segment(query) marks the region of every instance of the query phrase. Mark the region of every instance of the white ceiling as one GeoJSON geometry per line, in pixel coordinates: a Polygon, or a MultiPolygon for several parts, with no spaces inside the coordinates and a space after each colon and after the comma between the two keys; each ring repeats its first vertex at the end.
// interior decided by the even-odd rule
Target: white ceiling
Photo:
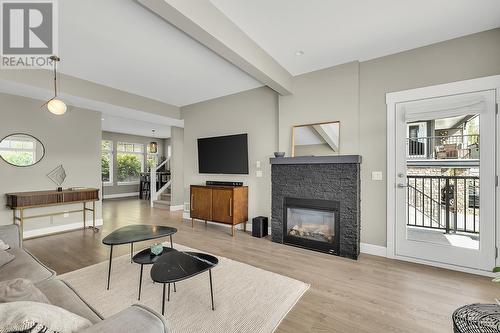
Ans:
{"type": "Polygon", "coordinates": [[[209,0],[216,6],[258,44],[292,74],[296,75],[356,60],[367,60],[498,27],[500,26],[500,0],[327,0],[209,0]],[[299,50],[304,52],[303,56],[294,55],[299,50]]]}
{"type": "Polygon", "coordinates": [[[263,85],[248,75],[132,0],[59,0],[59,54],[61,58],[60,71],[66,74],[160,101],[179,106],[251,89],[263,85]]]}
{"type": "Polygon", "coordinates": [[[154,138],[158,138],[163,138],[162,139],[171,137],[171,128],[172,127],[156,123],[153,123],[118,117],[111,116],[107,115],[102,115],[102,130],[105,131],[143,136],[148,137],[153,137],[153,134],[152,130],[155,130],[154,138]]]}

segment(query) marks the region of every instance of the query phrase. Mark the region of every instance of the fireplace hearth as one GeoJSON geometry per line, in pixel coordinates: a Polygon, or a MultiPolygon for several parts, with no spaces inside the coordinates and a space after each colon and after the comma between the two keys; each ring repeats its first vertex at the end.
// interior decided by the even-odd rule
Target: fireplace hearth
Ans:
{"type": "Polygon", "coordinates": [[[335,156],[272,158],[270,162],[272,166],[272,238],[274,242],[286,244],[328,253],[354,259],[358,258],[360,247],[360,173],[361,155],[339,155],[335,156]]]}
{"type": "Polygon", "coordinates": [[[339,210],[340,204],[338,201],[314,199],[308,199],[285,197],[283,211],[283,227],[284,243],[332,254],[338,254],[339,247],[340,225],[340,217],[339,210]]]}

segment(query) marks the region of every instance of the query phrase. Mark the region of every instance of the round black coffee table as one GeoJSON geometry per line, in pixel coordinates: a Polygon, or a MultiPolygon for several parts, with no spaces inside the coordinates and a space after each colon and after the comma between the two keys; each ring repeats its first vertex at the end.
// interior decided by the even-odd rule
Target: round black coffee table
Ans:
{"type": "Polygon", "coordinates": [[[113,247],[116,245],[130,244],[130,248],[131,252],[130,257],[132,263],[133,249],[133,243],[170,236],[171,247],[173,247],[172,235],[177,232],[177,229],[172,227],[152,225],[146,225],[138,224],[136,225],[129,225],[118,229],[112,232],[103,239],[102,243],[110,246],[110,252],[107,285],[107,290],[109,290],[112,263],[113,247]]]}
{"type": "MultiPolygon", "coordinates": [[[[139,285],[138,300],[140,300],[141,294],[143,274],[143,269],[144,265],[151,265],[155,263],[161,256],[171,251],[177,251],[171,247],[167,247],[163,246],[163,251],[160,255],[155,255],[152,253],[150,248],[145,249],[134,255],[132,259],[134,263],[140,264],[140,274],[139,285]]],[[[174,286],[175,289],[175,283],[174,286]]]]}
{"type": "Polygon", "coordinates": [[[212,310],[215,310],[213,297],[212,274],[211,270],[218,264],[218,259],[211,255],[205,253],[174,251],[176,250],[165,253],[158,258],[151,269],[151,277],[154,282],[163,284],[162,315],[165,313],[165,303],[166,287],[168,284],[168,301],[170,298],[170,284],[188,279],[207,271],[209,272],[210,291],[212,310]]]}

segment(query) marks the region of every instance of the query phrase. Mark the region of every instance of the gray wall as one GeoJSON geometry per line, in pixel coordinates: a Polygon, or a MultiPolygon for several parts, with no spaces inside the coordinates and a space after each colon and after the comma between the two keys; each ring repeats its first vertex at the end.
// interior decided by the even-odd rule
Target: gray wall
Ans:
{"type": "Polygon", "coordinates": [[[172,147],[171,172],[172,177],[171,194],[171,206],[183,205],[184,197],[184,157],[183,153],[184,147],[184,132],[183,128],[172,127],[172,134],[170,142],[172,147]]]}
{"type": "Polygon", "coordinates": [[[188,106],[181,109],[184,126],[184,202],[189,202],[189,184],[203,184],[207,180],[242,181],[249,186],[249,218],[261,215],[270,216],[271,208],[271,184],[269,158],[278,147],[277,131],[278,125],[278,97],[276,93],[267,87],[263,87],[232,95],[188,106]],[[211,175],[198,173],[197,144],[197,138],[235,134],[248,133],[249,149],[249,175],[211,175]],[[262,178],[256,178],[256,161],[261,161],[262,178]]]}
{"type": "Polygon", "coordinates": [[[261,88],[181,108],[182,116],[185,120],[184,181],[184,201],[188,202],[189,184],[202,183],[207,180],[240,180],[249,185],[250,195],[250,217],[260,214],[270,216],[270,173],[267,159],[278,146],[277,136],[279,136],[279,149],[290,155],[292,126],[300,124],[340,120],[340,154],[359,154],[363,156],[361,168],[362,181],[361,190],[361,242],[382,246],[386,246],[386,112],[385,93],[485,76],[500,74],[500,28],[364,62],[353,62],[295,77],[293,81],[294,94],[290,96],[280,96],[278,108],[277,95],[267,88],[261,88]],[[218,176],[197,174],[197,160],[196,137],[249,132],[250,176],[218,176]],[[264,178],[255,178],[255,160],[261,160],[264,178]],[[371,181],[371,171],[384,171],[384,181],[371,181]],[[279,109],[279,122],[276,118],[279,109]]]}
{"type": "MultiPolygon", "coordinates": [[[[57,187],[46,175],[61,163],[64,167],[68,176],[62,187],[88,187],[101,188],[100,152],[101,130],[101,113],[70,107],[65,115],[56,116],[41,108],[43,101],[4,94],[0,94],[0,137],[4,137],[12,133],[21,132],[32,135],[40,140],[45,146],[46,154],[42,161],[33,166],[21,168],[12,166],[0,159],[0,182],[1,186],[0,213],[0,224],[12,224],[12,212],[5,207],[5,193],[22,191],[45,190],[51,190],[57,187]]],[[[25,223],[25,231],[84,221],[81,214],[70,214],[69,217],[58,216],[30,220],[25,223]]],[[[64,207],[53,207],[49,209],[39,209],[27,211],[27,215],[66,210],[78,209],[82,206],[69,205],[64,207]]],[[[101,202],[97,206],[97,218],[101,219],[101,202]]]]}
{"type": "Polygon", "coordinates": [[[391,92],[474,78],[500,74],[500,28],[489,31],[472,35],[361,63],[360,72],[360,152],[363,157],[362,172],[362,205],[361,209],[362,225],[362,242],[384,246],[386,245],[386,167],[386,113],[385,94],[391,92]],[[384,181],[371,181],[371,173],[374,169],[384,171],[384,181]]]}
{"type": "Polygon", "coordinates": [[[159,143],[158,144],[159,158],[166,156],[165,149],[166,151],[165,140],[163,139],[148,137],[117,133],[102,131],[102,140],[109,140],[113,141],[113,148],[114,152],[113,157],[113,186],[103,186],[104,195],[108,195],[132,193],[139,193],[139,184],[129,185],[118,185],[117,174],[117,162],[116,155],[118,142],[123,142],[143,144],[144,146],[144,171],[147,172],[147,164],[146,160],[147,158],[146,149],[148,144],[153,140],[159,143]]]}
{"type": "Polygon", "coordinates": [[[287,157],[291,155],[292,126],[298,125],[332,121],[340,121],[339,154],[357,154],[359,150],[359,62],[353,62],[338,66],[293,77],[293,95],[279,97],[279,150],[287,153],[287,157]]]}

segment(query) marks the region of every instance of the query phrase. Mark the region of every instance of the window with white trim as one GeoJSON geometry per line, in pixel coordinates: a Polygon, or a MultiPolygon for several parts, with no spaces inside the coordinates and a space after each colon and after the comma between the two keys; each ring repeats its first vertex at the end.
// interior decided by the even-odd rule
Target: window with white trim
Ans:
{"type": "Polygon", "coordinates": [[[113,142],[108,140],[102,140],[101,145],[101,170],[102,182],[104,186],[109,186],[113,185],[113,142]]]}
{"type": "Polygon", "coordinates": [[[142,144],[122,142],[117,142],[117,177],[118,185],[131,184],[138,183],[140,179],[140,173],[144,171],[144,145],[142,144]]]}

